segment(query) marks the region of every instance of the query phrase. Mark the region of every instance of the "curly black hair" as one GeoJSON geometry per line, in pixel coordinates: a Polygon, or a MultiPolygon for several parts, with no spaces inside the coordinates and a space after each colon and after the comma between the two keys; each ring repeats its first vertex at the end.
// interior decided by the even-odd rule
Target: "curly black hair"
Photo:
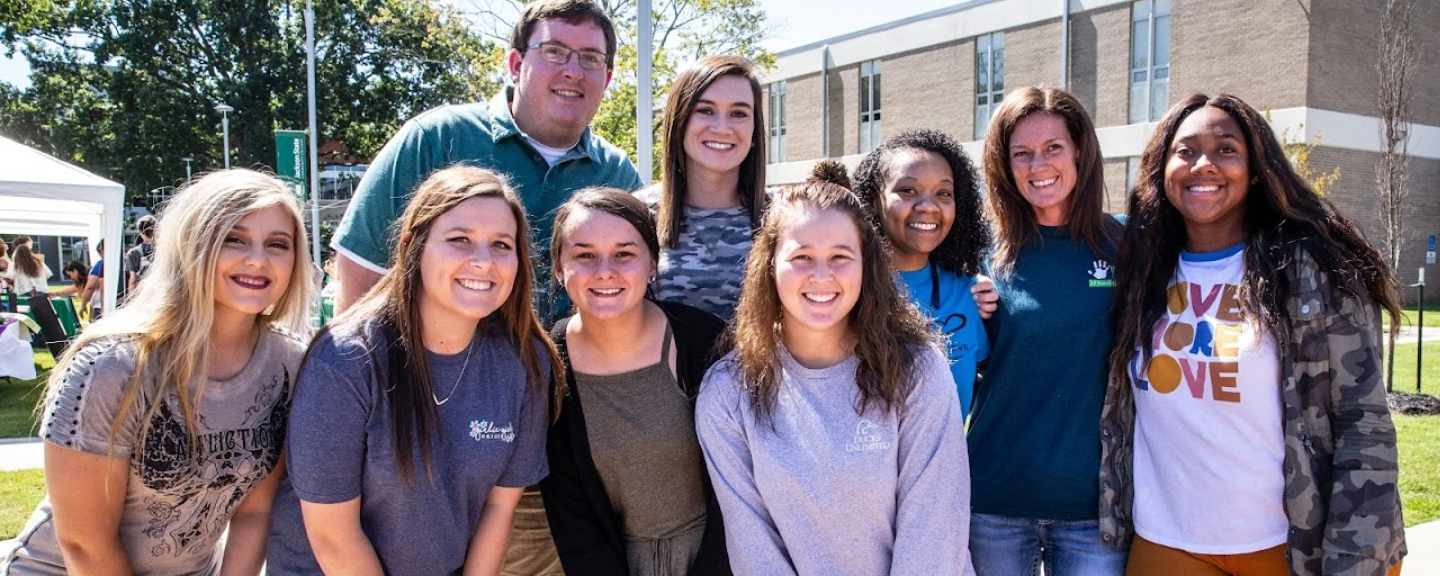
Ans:
{"type": "Polygon", "coordinates": [[[891,138],[864,158],[853,173],[853,190],[869,208],[867,216],[884,237],[882,224],[883,204],[882,198],[892,159],[897,151],[916,150],[931,152],[943,158],[950,167],[954,180],[955,218],[947,236],[930,255],[930,261],[943,269],[973,276],[979,273],[982,254],[989,247],[991,240],[990,228],[983,218],[982,200],[978,190],[977,174],[971,161],[956,141],[941,131],[930,129],[918,129],[904,132],[891,138]]]}

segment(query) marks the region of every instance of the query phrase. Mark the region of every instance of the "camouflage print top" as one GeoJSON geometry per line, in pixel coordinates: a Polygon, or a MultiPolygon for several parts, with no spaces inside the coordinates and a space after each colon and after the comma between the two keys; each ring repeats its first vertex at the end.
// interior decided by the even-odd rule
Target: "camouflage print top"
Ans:
{"type": "MultiPolygon", "coordinates": [[[[655,296],[658,300],[677,302],[695,307],[728,321],[733,315],[738,300],[752,238],[749,210],[743,207],[710,209],[688,206],[683,207],[683,217],[679,225],[677,245],[673,248],[661,247],[655,296]]],[[[635,194],[655,212],[658,207],[658,187],[650,187],[635,194]]]]}
{"type": "MultiPolygon", "coordinates": [[[[1292,262],[1282,266],[1296,292],[1287,299],[1293,326],[1286,338],[1278,338],[1281,349],[1285,494],[1284,508],[1290,525],[1287,550],[1291,576],[1348,575],[1381,576],[1406,553],[1397,481],[1398,471],[1395,429],[1389,413],[1380,372],[1380,311],[1368,297],[1358,297],[1332,286],[1308,252],[1296,248],[1292,262]]],[[[1111,545],[1127,544],[1132,536],[1134,400],[1126,373],[1111,374],[1101,421],[1100,522],[1103,541],[1111,545]]]]}

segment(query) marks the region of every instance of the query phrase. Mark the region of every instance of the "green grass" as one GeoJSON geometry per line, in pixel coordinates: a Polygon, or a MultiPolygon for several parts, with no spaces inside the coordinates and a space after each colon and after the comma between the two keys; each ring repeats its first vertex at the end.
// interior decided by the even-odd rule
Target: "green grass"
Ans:
{"type": "MultiPolygon", "coordinates": [[[[1412,393],[1416,393],[1416,343],[1400,344],[1395,347],[1395,355],[1393,391],[1412,393]]],[[[1440,341],[1431,341],[1424,344],[1421,360],[1424,368],[1421,392],[1433,395],[1440,395],[1440,341]]],[[[1389,369],[1387,364],[1381,369],[1389,369]]]]}
{"type": "Polygon", "coordinates": [[[37,378],[32,380],[0,380],[0,438],[32,437],[38,429],[38,414],[33,410],[43,395],[45,383],[50,369],[56,364],[48,350],[39,350],[34,353],[37,367],[37,378]]]}
{"type": "MultiPolygon", "coordinates": [[[[1425,315],[1423,325],[1427,328],[1440,328],[1440,302],[1427,302],[1424,306],[1425,315]]],[[[1419,307],[1413,302],[1402,307],[1402,313],[1401,326],[1412,326],[1416,325],[1419,319],[1419,307]]],[[[1388,317],[1383,319],[1388,323],[1388,317]]]]}
{"type": "Polygon", "coordinates": [[[39,469],[0,472],[0,540],[15,538],[23,528],[25,523],[44,495],[43,471],[39,469]]]}
{"type": "Polygon", "coordinates": [[[1406,416],[1396,415],[1394,419],[1397,427],[1400,470],[1400,488],[1406,527],[1440,519],[1440,416],[1406,416]]]}

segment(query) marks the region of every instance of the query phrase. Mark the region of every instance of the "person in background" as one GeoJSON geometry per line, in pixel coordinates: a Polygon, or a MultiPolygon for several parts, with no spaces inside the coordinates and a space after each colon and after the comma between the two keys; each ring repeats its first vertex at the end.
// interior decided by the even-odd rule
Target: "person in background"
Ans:
{"type": "Polygon", "coordinates": [[[809,182],[780,189],[774,196],[755,238],[733,327],[733,350],[707,373],[696,408],[697,432],[724,516],[731,566],[736,574],[818,576],[833,574],[956,575],[968,573],[969,472],[959,403],[947,363],[926,320],[899,292],[880,233],[868,223],[865,205],[845,186],[844,167],[833,161],[822,161],[809,182]]]}
{"type": "Polygon", "coordinates": [[[12,287],[14,274],[12,261],[9,257],[9,248],[6,242],[0,238],[0,290],[11,289],[12,287]]]}
{"type": "Polygon", "coordinates": [[[103,257],[104,251],[104,239],[97,241],[96,250],[102,257],[96,260],[88,272],[86,283],[81,292],[81,305],[86,308],[86,315],[92,323],[100,319],[103,311],[104,261],[103,257]]]}
{"type": "Polygon", "coordinates": [[[80,293],[88,282],[88,269],[83,263],[76,261],[69,261],[62,269],[62,275],[72,284],[47,293],[51,297],[73,296],[80,293]]]}
{"type": "Polygon", "coordinates": [[[1397,327],[1401,312],[1395,276],[1356,226],[1297,175],[1264,115],[1233,95],[1194,95],[1182,99],[1162,118],[1144,152],[1117,263],[1118,327],[1103,420],[1102,528],[1111,539],[1132,540],[1128,575],[1378,576],[1399,574],[1405,547],[1399,492],[1396,436],[1381,375],[1381,312],[1397,327]]]}
{"type": "Polygon", "coordinates": [[[139,280],[146,274],[154,256],[157,219],[153,216],[147,214],[139,218],[136,223],[136,227],[140,242],[125,253],[124,261],[126,297],[136,290],[139,280]]]}
{"type": "Polygon", "coordinates": [[[53,274],[41,255],[35,252],[31,239],[27,236],[16,237],[12,266],[13,270],[13,288],[19,298],[29,306],[30,314],[41,328],[41,335],[53,358],[60,358],[68,346],[68,337],[49,298],[49,279],[53,274]]]}
{"type": "Polygon", "coordinates": [[[559,360],[532,307],[529,230],[521,202],[502,176],[479,167],[457,166],[436,172],[420,186],[400,222],[393,268],[358,303],[335,319],[314,341],[303,367],[289,423],[288,476],[277,495],[266,569],[271,576],[307,574],[498,575],[522,490],[546,476],[545,439],[548,405],[547,393],[559,378],[559,360]]]}
{"type": "Polygon", "coordinates": [[[541,484],[554,539],[567,575],[730,575],[721,516],[695,434],[694,400],[705,372],[715,360],[715,344],[724,329],[724,322],[698,308],[647,298],[647,288],[655,274],[659,247],[650,210],[626,190],[596,188],[580,191],[557,212],[552,247],[556,281],[569,293],[578,313],[557,323],[551,333],[565,362],[567,383],[557,422],[551,429],[547,444],[551,473],[541,484]]]}
{"type": "Polygon", "coordinates": [[[873,224],[887,239],[895,272],[911,301],[932,320],[932,324],[946,339],[945,348],[960,399],[962,419],[969,413],[979,364],[987,358],[990,346],[981,320],[996,308],[994,302],[986,302],[988,312],[981,309],[979,297],[994,295],[991,281],[975,278],[981,267],[982,253],[990,246],[989,226],[985,221],[973,165],[955,141],[942,132],[926,129],[906,132],[891,138],[860,161],[854,176],[855,192],[874,214],[873,224]]]}
{"type": "Polygon", "coordinates": [[[1031,575],[1041,563],[1049,576],[1119,576],[1125,569],[1126,549],[1112,538],[1103,538],[1098,526],[1100,449],[1099,426],[1111,339],[1112,263],[1121,224],[1103,211],[1105,193],[1100,150],[1089,115],[1073,95],[1060,89],[1025,87],[1009,92],[992,119],[984,145],[984,169],[995,242],[987,267],[1004,299],[986,326],[991,346],[985,377],[977,388],[969,428],[974,513],[971,517],[970,547],[979,576],[1031,575]]]}
{"type": "Polygon", "coordinates": [[[754,229],[758,227],[767,198],[765,187],[766,145],[764,114],[761,105],[761,86],[753,63],[741,57],[712,55],[701,58],[678,73],[665,108],[662,126],[664,148],[662,180],[636,194],[657,214],[660,245],[658,280],[655,289],[658,300],[685,303],[727,320],[734,312],[754,229]]]}
{"type": "Polygon", "coordinates": [[[8,576],[120,573],[171,575],[192,574],[257,575],[262,569],[271,502],[282,473],[281,454],[293,380],[306,345],[294,333],[305,325],[311,292],[300,209],[289,187],[276,178],[244,169],[213,172],[179,191],[164,211],[166,223],[149,274],[129,303],[88,328],[51,371],[40,435],[44,439],[46,495],[17,539],[18,545],[0,565],[0,574],[8,576]]]}

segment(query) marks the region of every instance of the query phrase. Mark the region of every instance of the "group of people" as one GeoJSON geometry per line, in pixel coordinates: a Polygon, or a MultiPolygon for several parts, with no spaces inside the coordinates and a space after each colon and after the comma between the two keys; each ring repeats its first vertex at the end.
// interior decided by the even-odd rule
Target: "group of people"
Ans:
{"type": "Polygon", "coordinates": [[[1103,163],[1091,119],[1076,97],[1060,89],[1016,88],[996,110],[977,166],[952,138],[933,129],[900,133],[866,156],[854,171],[823,160],[807,182],[766,191],[762,90],[753,65],[738,57],[705,56],[678,75],[665,110],[663,178],[646,189],[626,158],[587,129],[612,72],[615,30],[601,9],[587,0],[544,0],[528,4],[513,34],[507,65],[514,84],[488,103],[443,107],[410,120],[376,157],[336,235],[339,316],[312,339],[301,337],[313,289],[299,207],[278,179],[244,169],[213,172],[177,194],[161,216],[153,264],[129,302],[88,329],[59,362],[43,405],[47,492],[0,574],[267,574],[518,575],[893,574],[1067,575],[1226,574],[1244,575],[1397,574],[1404,549],[1393,432],[1378,371],[1380,314],[1399,314],[1394,277],[1354,225],[1296,175],[1264,117],[1234,96],[1192,96],[1171,107],[1147,146],[1124,219],[1104,213],[1103,163]]]}

